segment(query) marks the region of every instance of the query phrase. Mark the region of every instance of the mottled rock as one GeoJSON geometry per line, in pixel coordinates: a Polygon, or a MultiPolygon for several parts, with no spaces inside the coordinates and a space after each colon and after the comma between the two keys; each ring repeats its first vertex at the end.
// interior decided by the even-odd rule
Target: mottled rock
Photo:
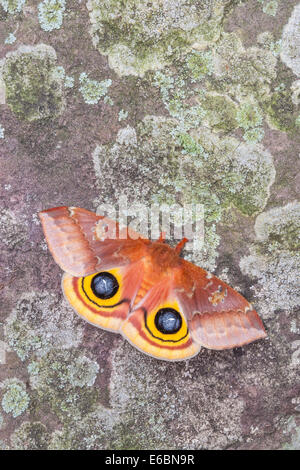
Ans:
{"type": "MultiPolygon", "coordinates": [[[[0,273],[0,449],[299,449],[299,396],[300,334],[299,311],[299,146],[300,108],[298,26],[299,6],[297,0],[211,0],[191,1],[147,0],[106,1],[42,0],[36,8],[23,0],[0,0],[2,43],[0,89],[0,194],[1,198],[0,225],[1,268],[0,273]],[[127,198],[127,206],[120,209],[130,217],[139,214],[142,220],[152,205],[169,205],[180,223],[180,208],[185,204],[204,208],[204,244],[185,251],[185,257],[212,271],[243,294],[257,310],[266,327],[267,338],[234,350],[214,351],[203,348],[199,354],[186,362],[168,363],[143,355],[120,336],[84,323],[65,302],[61,290],[61,272],[48,251],[37,215],[38,211],[60,205],[116,209],[121,197],[127,198]]],[[[178,241],[171,233],[170,244],[178,241]]]]}

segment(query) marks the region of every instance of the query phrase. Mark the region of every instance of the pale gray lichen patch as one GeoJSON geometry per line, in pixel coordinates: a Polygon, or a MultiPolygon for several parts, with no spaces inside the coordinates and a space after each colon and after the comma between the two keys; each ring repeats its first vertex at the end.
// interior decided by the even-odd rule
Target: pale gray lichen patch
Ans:
{"type": "Polygon", "coordinates": [[[47,450],[49,443],[50,435],[45,425],[40,422],[30,422],[26,421],[21,424],[21,426],[13,432],[10,439],[11,443],[11,448],[19,450],[47,450]]]}
{"type": "Polygon", "coordinates": [[[44,44],[40,44],[35,46],[20,46],[16,51],[8,53],[5,58],[0,62],[0,71],[5,86],[6,102],[12,111],[16,114],[18,118],[33,121],[46,118],[54,118],[60,115],[63,111],[65,107],[65,102],[63,90],[63,79],[57,74],[56,65],[56,52],[52,47],[44,44]]]}
{"type": "Polygon", "coordinates": [[[285,450],[300,450],[300,427],[298,423],[297,425],[296,419],[298,419],[294,416],[290,416],[286,424],[284,431],[284,435],[290,438],[282,447],[285,450]]]}
{"type": "Polygon", "coordinates": [[[48,404],[56,415],[66,421],[74,421],[93,411],[96,407],[99,391],[93,386],[100,368],[97,363],[85,355],[83,351],[74,348],[69,350],[56,349],[52,349],[39,360],[31,363],[28,368],[32,390],[36,391],[38,401],[44,406],[48,404]]]}
{"type": "Polygon", "coordinates": [[[197,261],[211,270],[214,266],[218,241],[216,233],[216,225],[221,219],[223,210],[233,204],[246,215],[251,215],[263,209],[269,196],[269,189],[274,180],[275,172],[272,156],[260,145],[242,143],[233,137],[222,138],[204,128],[195,129],[189,134],[183,131],[176,140],[173,136],[175,129],[178,136],[179,122],[175,119],[158,116],[146,116],[136,129],[136,138],[132,128],[125,128],[119,131],[115,144],[96,147],[93,156],[96,175],[101,186],[102,202],[111,203],[111,195],[113,188],[120,187],[130,203],[160,204],[204,204],[205,209],[206,235],[205,246],[197,261]],[[127,134],[131,135],[129,139],[124,138],[127,134]],[[106,182],[105,188],[103,185],[104,177],[106,182]]]}
{"type": "Polygon", "coordinates": [[[0,212],[0,234],[1,242],[3,243],[11,249],[15,248],[27,239],[28,235],[27,236],[28,223],[24,219],[19,217],[15,214],[9,209],[2,209],[0,212]]]}
{"type": "Polygon", "coordinates": [[[271,16],[276,16],[277,11],[279,3],[278,0],[259,0],[260,3],[262,3],[262,8],[264,13],[271,16]]]}
{"type": "Polygon", "coordinates": [[[54,450],[64,450],[73,449],[77,450],[104,449],[112,449],[113,447],[112,441],[115,434],[114,428],[120,421],[120,416],[112,408],[108,409],[100,405],[98,405],[95,411],[88,413],[79,420],[76,421],[76,425],[65,425],[62,430],[57,430],[52,433],[51,439],[49,445],[49,449],[54,450]]]}
{"type": "Polygon", "coordinates": [[[118,431],[113,447],[119,449],[169,449],[212,449],[223,448],[240,439],[241,431],[241,416],[244,406],[242,401],[235,395],[224,390],[227,386],[218,382],[213,374],[202,376],[199,369],[195,370],[196,364],[187,362],[180,367],[166,363],[159,362],[140,353],[124,341],[112,354],[112,373],[110,383],[111,405],[120,417],[120,423],[117,427],[118,431]],[[198,407],[193,401],[193,397],[197,397],[198,407]],[[173,379],[166,380],[166,374],[173,379]]]}
{"type": "Polygon", "coordinates": [[[272,317],[276,309],[290,310],[299,305],[300,301],[300,294],[298,274],[300,267],[299,241],[300,227],[300,205],[297,201],[282,207],[272,209],[265,213],[260,214],[257,218],[255,228],[257,238],[257,242],[250,250],[251,254],[241,259],[240,266],[243,273],[257,279],[258,283],[252,288],[259,307],[258,308],[264,318],[272,317]]]}
{"type": "Polygon", "coordinates": [[[212,85],[223,90],[239,99],[244,98],[245,94],[257,96],[263,99],[265,95],[269,95],[271,82],[276,76],[276,69],[277,59],[270,50],[261,48],[255,46],[245,49],[239,37],[234,33],[223,33],[220,40],[214,48],[213,61],[214,59],[214,75],[217,82],[212,85]]]}
{"type": "Polygon", "coordinates": [[[295,75],[300,76],[300,4],[295,6],[295,7],[289,20],[287,24],[283,29],[282,42],[281,52],[280,56],[282,61],[290,68],[291,68],[295,75]]]}
{"type": "Polygon", "coordinates": [[[271,253],[278,250],[287,250],[293,252],[299,250],[300,246],[300,204],[296,201],[292,202],[283,207],[271,209],[267,212],[260,214],[257,218],[255,224],[255,229],[258,241],[265,244],[267,251],[271,253]]]}
{"type": "Polygon", "coordinates": [[[161,69],[165,64],[170,62],[183,51],[188,51],[195,42],[198,48],[204,48],[208,44],[215,41],[219,38],[222,22],[226,9],[232,4],[232,0],[203,0],[200,5],[196,0],[189,1],[169,0],[158,1],[154,0],[128,0],[124,2],[105,0],[88,0],[87,5],[91,23],[91,33],[94,44],[102,54],[108,55],[110,65],[120,76],[129,74],[143,76],[147,70],[161,69]]]}
{"type": "Polygon", "coordinates": [[[1,440],[0,441],[0,450],[9,450],[9,448],[8,444],[1,440]]]}
{"type": "Polygon", "coordinates": [[[8,379],[0,384],[0,389],[4,390],[1,403],[3,409],[7,414],[11,414],[15,418],[23,413],[28,407],[30,400],[29,396],[26,391],[25,384],[21,381],[17,379],[13,378],[14,379],[8,379]]]}
{"type": "Polygon", "coordinates": [[[73,310],[67,305],[65,301],[58,300],[56,295],[45,292],[37,293],[36,291],[22,294],[15,308],[6,320],[5,327],[5,333],[6,341],[22,360],[28,359],[33,352],[39,355],[45,353],[52,348],[70,348],[79,344],[82,338],[83,332],[83,328],[82,323],[78,317],[74,315],[73,310]]]}

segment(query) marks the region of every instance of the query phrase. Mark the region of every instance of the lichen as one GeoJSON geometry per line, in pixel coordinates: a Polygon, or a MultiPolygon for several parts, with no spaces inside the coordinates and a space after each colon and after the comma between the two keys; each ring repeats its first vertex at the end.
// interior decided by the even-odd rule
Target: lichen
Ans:
{"type": "Polygon", "coordinates": [[[81,73],[79,80],[81,84],[79,89],[82,94],[84,101],[88,104],[97,104],[101,97],[105,96],[109,87],[111,86],[112,82],[109,78],[100,82],[93,80],[89,79],[86,73],[81,73]]]}
{"type": "Polygon", "coordinates": [[[66,88],[73,88],[74,86],[74,78],[70,76],[65,76],[65,81],[64,83],[66,88]]]}
{"type": "Polygon", "coordinates": [[[216,234],[216,224],[222,219],[222,211],[233,204],[246,215],[251,215],[264,208],[269,195],[269,189],[274,180],[275,172],[271,155],[259,145],[243,143],[232,137],[221,138],[204,128],[196,128],[189,133],[183,132],[179,134],[180,122],[172,118],[146,116],[136,129],[136,137],[132,135],[133,130],[127,128],[120,130],[115,145],[97,146],[93,155],[96,174],[101,185],[101,194],[102,202],[111,202],[111,190],[117,186],[123,188],[122,194],[126,195],[130,203],[134,202],[155,203],[159,205],[166,203],[170,205],[180,202],[182,204],[204,204],[205,210],[206,236],[205,245],[197,261],[211,270],[215,266],[216,250],[219,240],[216,234]],[[102,183],[104,174],[107,182],[105,189],[102,183]],[[130,139],[124,138],[130,130],[130,139]]]}
{"type": "Polygon", "coordinates": [[[220,39],[214,48],[214,72],[215,80],[212,84],[215,88],[234,96],[242,101],[245,96],[252,97],[262,100],[270,94],[272,81],[276,78],[276,67],[277,59],[269,49],[253,46],[245,49],[241,40],[235,33],[223,33],[220,39]]]}
{"type": "Polygon", "coordinates": [[[285,87],[278,87],[274,92],[270,98],[265,104],[265,109],[267,113],[267,119],[270,126],[281,130],[287,132],[292,132],[297,130],[295,128],[296,124],[295,122],[297,114],[297,109],[293,102],[293,97],[291,91],[285,87]]]}
{"type": "Polygon", "coordinates": [[[146,71],[159,69],[176,58],[184,51],[188,51],[193,44],[197,43],[197,47],[203,47],[207,44],[216,41],[219,37],[221,25],[225,12],[232,4],[232,0],[202,0],[200,7],[196,0],[188,1],[150,0],[128,0],[124,2],[105,0],[106,1],[88,0],[87,5],[92,26],[91,33],[94,44],[102,54],[108,55],[110,66],[120,75],[136,75],[143,76],[146,71]]]}
{"type": "Polygon", "coordinates": [[[5,12],[7,12],[12,15],[22,12],[24,6],[26,2],[26,0],[0,0],[0,3],[5,12]]]}
{"type": "Polygon", "coordinates": [[[7,414],[11,414],[15,418],[23,413],[28,407],[30,400],[29,395],[27,394],[25,386],[23,382],[17,379],[8,379],[0,384],[0,389],[4,389],[4,394],[2,398],[1,404],[3,409],[7,414]]]}
{"type": "Polygon", "coordinates": [[[120,422],[115,425],[112,435],[111,449],[217,449],[239,440],[241,431],[241,423],[240,419],[244,406],[241,400],[234,396],[226,393],[227,384],[218,382],[214,374],[206,374],[204,379],[199,362],[187,362],[179,366],[170,367],[170,364],[155,361],[132,348],[123,341],[112,353],[112,370],[110,382],[110,402],[113,409],[120,417],[120,422]],[[202,405],[195,408],[191,401],[193,394],[198,397],[198,402],[202,405]],[[165,379],[167,373],[170,380],[165,379]],[[212,405],[214,410],[211,414],[212,405]]]}
{"type": "Polygon", "coordinates": [[[66,424],[61,430],[57,430],[52,433],[51,439],[49,445],[49,449],[54,450],[66,450],[73,449],[78,450],[113,449],[113,435],[115,438],[115,427],[120,421],[121,416],[111,408],[108,409],[100,405],[98,405],[95,411],[85,414],[81,419],[76,421],[76,425],[74,426],[66,424]]]}
{"type": "Polygon", "coordinates": [[[13,44],[16,40],[16,36],[12,33],[10,33],[6,38],[4,42],[4,43],[9,45],[13,44]]]}
{"type": "Polygon", "coordinates": [[[118,120],[119,122],[123,120],[126,120],[128,116],[128,111],[124,111],[122,108],[119,112],[118,116],[118,120]]]}
{"type": "Polygon", "coordinates": [[[198,100],[201,105],[205,111],[205,116],[203,116],[203,125],[213,129],[215,131],[223,131],[227,132],[232,131],[238,126],[237,118],[237,114],[238,108],[237,104],[228,96],[216,93],[200,93],[198,100]]]}
{"type": "Polygon", "coordinates": [[[36,46],[20,46],[16,51],[8,53],[0,65],[0,69],[5,85],[6,97],[6,101],[11,110],[16,114],[18,118],[33,121],[46,118],[54,118],[60,115],[64,111],[65,103],[63,92],[63,80],[56,75],[56,54],[54,49],[48,45],[40,44],[36,46]]]}
{"type": "Polygon", "coordinates": [[[241,103],[237,113],[237,121],[240,127],[241,127],[245,130],[259,126],[262,122],[262,116],[259,110],[253,103],[249,103],[245,102],[246,103],[241,103]]]}
{"type": "Polygon", "coordinates": [[[257,283],[252,288],[256,300],[258,304],[258,309],[265,318],[272,316],[277,309],[285,309],[290,311],[300,303],[300,292],[298,280],[298,274],[300,267],[299,242],[300,228],[300,204],[296,201],[281,207],[272,209],[259,215],[256,220],[255,229],[257,241],[251,249],[251,254],[241,259],[240,266],[243,273],[257,279],[257,283]]]}
{"type": "Polygon", "coordinates": [[[51,349],[48,354],[44,354],[40,360],[35,362],[29,366],[28,371],[30,375],[30,382],[32,389],[36,391],[38,401],[44,406],[49,405],[54,412],[62,419],[68,421],[73,421],[93,411],[96,407],[99,391],[93,385],[99,370],[98,364],[85,355],[83,351],[76,349],[63,350],[59,349],[51,349]]]}
{"type": "Polygon", "coordinates": [[[294,416],[290,416],[285,426],[284,432],[284,436],[285,435],[290,438],[288,442],[284,443],[282,447],[283,450],[299,450],[300,448],[300,427],[296,420],[297,418],[294,416]]]}
{"type": "Polygon", "coordinates": [[[187,68],[191,74],[192,82],[199,80],[206,76],[211,75],[213,71],[213,67],[212,52],[210,51],[204,52],[196,51],[191,52],[193,53],[188,54],[186,58],[186,62],[187,68]]]}
{"type": "Polygon", "coordinates": [[[44,353],[53,347],[69,348],[73,346],[78,345],[82,337],[82,325],[79,318],[75,317],[72,310],[66,306],[65,302],[61,302],[55,295],[44,292],[37,293],[33,292],[21,295],[17,303],[15,308],[8,317],[5,324],[5,333],[6,341],[22,360],[27,359],[33,352],[39,354],[44,353]]]}
{"type": "Polygon", "coordinates": [[[243,136],[244,140],[249,143],[257,143],[261,141],[263,139],[264,135],[264,130],[260,128],[254,128],[246,131],[243,136]]]}
{"type": "Polygon", "coordinates": [[[280,56],[282,61],[298,76],[300,76],[300,37],[299,33],[300,21],[300,4],[296,5],[288,22],[285,26],[283,30],[282,39],[282,47],[280,56]]]}
{"type": "Polygon", "coordinates": [[[28,422],[26,421],[21,424],[21,426],[12,433],[11,438],[11,445],[13,449],[18,450],[46,450],[48,447],[50,435],[45,425],[40,422],[28,422]]]}
{"type": "Polygon", "coordinates": [[[62,26],[65,9],[65,0],[44,0],[43,2],[39,3],[38,8],[38,17],[41,28],[46,31],[51,31],[55,29],[59,29],[62,26]]]}
{"type": "Polygon", "coordinates": [[[297,252],[300,247],[300,241],[299,237],[300,233],[300,204],[295,201],[295,202],[287,204],[286,206],[272,209],[258,216],[255,223],[255,229],[258,241],[265,244],[265,248],[266,252],[271,253],[278,251],[285,250],[297,252]]]}
{"type": "Polygon", "coordinates": [[[4,139],[5,131],[5,130],[1,124],[0,125],[0,139],[4,139]]]}
{"type": "Polygon", "coordinates": [[[277,11],[278,7],[278,1],[276,0],[272,0],[268,1],[264,1],[263,4],[263,12],[271,16],[276,16],[277,11]]]}
{"type": "Polygon", "coordinates": [[[27,223],[22,217],[18,216],[8,209],[2,209],[0,212],[0,230],[1,242],[12,249],[23,243],[27,236],[27,223]]]}

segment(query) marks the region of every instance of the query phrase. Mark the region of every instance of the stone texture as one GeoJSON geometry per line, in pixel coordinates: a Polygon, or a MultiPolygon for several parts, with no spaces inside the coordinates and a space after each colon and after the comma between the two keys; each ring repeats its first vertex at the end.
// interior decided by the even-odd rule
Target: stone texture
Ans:
{"type": "Polygon", "coordinates": [[[0,217],[1,270],[0,275],[0,449],[299,449],[300,417],[299,373],[300,355],[299,288],[298,283],[300,218],[299,211],[299,48],[297,30],[299,7],[297,0],[210,0],[184,2],[128,0],[124,4],[120,23],[120,2],[44,0],[38,8],[29,1],[0,1],[0,111],[1,204],[0,217]],[[60,285],[61,273],[47,249],[37,216],[39,210],[60,205],[78,206],[93,210],[104,204],[115,205],[121,196],[126,196],[129,204],[194,203],[205,205],[205,241],[202,251],[185,253],[187,258],[209,269],[236,288],[255,306],[267,329],[268,339],[229,351],[201,350],[200,354],[185,363],[167,363],[141,354],[118,335],[95,328],[78,318],[64,300],[60,285]],[[15,42],[5,40],[13,33],[15,42]],[[48,16],[54,7],[57,14],[48,16]]]}

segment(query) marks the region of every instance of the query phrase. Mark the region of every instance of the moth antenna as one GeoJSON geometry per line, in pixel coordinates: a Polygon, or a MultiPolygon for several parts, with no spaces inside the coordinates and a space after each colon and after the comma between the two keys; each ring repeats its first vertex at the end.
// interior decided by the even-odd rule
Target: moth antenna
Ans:
{"type": "Polygon", "coordinates": [[[158,240],[156,241],[164,243],[166,239],[166,232],[160,232],[160,235],[158,240]]]}
{"type": "Polygon", "coordinates": [[[189,240],[190,239],[184,238],[177,244],[177,246],[175,248],[175,252],[179,254],[180,254],[185,245],[189,240]]]}

